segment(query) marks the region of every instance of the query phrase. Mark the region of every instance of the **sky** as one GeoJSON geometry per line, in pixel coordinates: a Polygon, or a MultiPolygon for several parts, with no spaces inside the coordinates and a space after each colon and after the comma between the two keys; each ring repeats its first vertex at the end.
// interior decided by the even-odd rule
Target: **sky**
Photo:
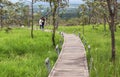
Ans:
{"type": "MultiPolygon", "coordinates": [[[[18,2],[19,0],[8,0],[12,2],[15,3],[15,2],[18,2]]],[[[32,1],[32,0],[26,0],[26,1],[32,1]]],[[[24,0],[25,1],[25,0],[24,0]]]]}
{"type": "MultiPolygon", "coordinates": [[[[72,3],[72,4],[80,4],[84,2],[82,0],[69,0],[71,4],[72,3]]],[[[8,0],[14,2],[14,3],[20,0],[8,0]]],[[[31,0],[26,0],[26,1],[31,1],[31,0]]],[[[25,0],[24,1],[25,1],[25,0]]]]}
{"type": "Polygon", "coordinates": [[[71,4],[72,3],[75,4],[80,4],[84,2],[81,0],[69,0],[71,4]]]}

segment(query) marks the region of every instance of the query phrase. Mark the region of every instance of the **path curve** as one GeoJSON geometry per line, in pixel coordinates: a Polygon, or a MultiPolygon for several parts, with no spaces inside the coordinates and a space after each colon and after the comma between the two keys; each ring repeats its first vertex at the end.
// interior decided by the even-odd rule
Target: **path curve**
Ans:
{"type": "Polygon", "coordinates": [[[88,69],[87,64],[86,54],[84,46],[79,37],[73,34],[65,34],[64,32],[64,44],[63,44],[61,52],[55,64],[48,77],[89,77],[88,69]]]}

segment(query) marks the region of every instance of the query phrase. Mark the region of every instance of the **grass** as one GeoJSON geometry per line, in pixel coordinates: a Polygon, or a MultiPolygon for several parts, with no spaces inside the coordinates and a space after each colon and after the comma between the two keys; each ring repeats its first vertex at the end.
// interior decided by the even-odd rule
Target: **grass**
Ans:
{"type": "MultiPolygon", "coordinates": [[[[48,56],[50,59],[51,65],[52,67],[57,58],[57,53],[55,51],[54,46],[53,48],[51,39],[52,33],[48,32],[46,32],[38,30],[34,31],[34,36],[33,40],[30,36],[30,30],[26,29],[14,28],[8,33],[7,33],[3,30],[0,31],[0,77],[46,77],[48,76],[48,72],[45,66],[45,60],[48,56]]],[[[56,43],[59,43],[59,39],[60,37],[57,33],[56,38],[56,43]]]]}
{"type": "MultiPolygon", "coordinates": [[[[26,29],[14,29],[7,33],[4,30],[0,31],[0,76],[3,77],[47,77],[48,75],[46,67],[44,62],[47,57],[51,58],[50,59],[51,65],[52,67],[57,58],[57,55],[53,47],[52,48],[51,35],[53,35],[49,32],[46,32],[38,30],[34,31],[34,36],[33,40],[30,36],[30,30],[26,29]]],[[[116,63],[115,67],[111,61],[110,62],[111,56],[111,45],[110,32],[107,26],[107,30],[108,31],[104,32],[103,24],[98,26],[94,29],[89,25],[86,26],[85,27],[85,32],[83,36],[82,32],[83,34],[82,26],[70,26],[68,27],[64,26],[60,26],[58,30],[59,31],[65,32],[68,33],[73,33],[77,35],[78,35],[79,31],[81,35],[81,38],[85,37],[85,40],[81,40],[84,42],[86,39],[86,46],[85,44],[87,54],[88,64],[90,67],[90,64],[92,65],[90,70],[90,77],[119,77],[120,75],[120,53],[119,49],[120,51],[119,45],[120,47],[120,29],[119,27],[116,33],[115,31],[116,41],[116,63]],[[90,53],[93,59],[92,64],[91,63],[90,61],[89,54],[87,47],[89,45],[91,46],[91,50],[90,53]]],[[[57,35],[56,38],[56,43],[60,42],[59,41],[60,36],[57,35]]],[[[48,27],[48,29],[51,29],[51,27],[48,27]]]]}
{"type": "MultiPolygon", "coordinates": [[[[84,37],[86,41],[86,49],[88,60],[88,64],[90,67],[90,63],[92,66],[89,68],[91,68],[90,71],[90,77],[120,77],[120,56],[119,58],[120,54],[120,46],[119,48],[120,44],[120,28],[117,28],[117,32],[115,32],[116,48],[116,65],[112,65],[114,64],[110,61],[111,57],[111,41],[110,37],[111,39],[110,32],[108,27],[107,25],[107,30],[105,33],[103,26],[104,25],[100,25],[98,26],[94,29],[93,30],[92,25],[89,25],[85,26],[85,31],[84,36],[83,34],[81,33],[83,33],[82,26],[70,26],[68,27],[64,26],[60,26],[58,30],[61,31],[69,33],[75,33],[77,36],[80,31],[81,37],[82,38],[83,38],[83,35],[84,37]],[[91,50],[90,53],[92,57],[93,61],[91,62],[90,61],[89,55],[87,47],[89,45],[91,46],[91,50]]],[[[84,43],[84,40],[83,41],[84,43]]]]}

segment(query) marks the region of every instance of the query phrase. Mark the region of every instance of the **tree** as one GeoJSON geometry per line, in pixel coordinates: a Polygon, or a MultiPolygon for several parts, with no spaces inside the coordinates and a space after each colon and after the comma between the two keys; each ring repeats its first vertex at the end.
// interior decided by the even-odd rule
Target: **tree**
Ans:
{"type": "Polygon", "coordinates": [[[50,0],[50,5],[53,18],[53,29],[52,38],[53,46],[57,45],[55,43],[55,36],[56,28],[58,25],[56,21],[57,19],[57,17],[56,17],[58,13],[57,12],[57,11],[60,7],[63,8],[68,5],[68,0],[50,0]],[[53,2],[53,7],[52,5],[53,2]]]}
{"type": "Polygon", "coordinates": [[[0,17],[1,29],[3,26],[3,16],[4,12],[3,14],[4,10],[3,7],[5,7],[3,6],[11,2],[8,1],[6,0],[0,0],[0,17]]]}
{"type": "MultiPolygon", "coordinates": [[[[31,13],[32,17],[32,21],[31,30],[31,38],[34,38],[33,31],[33,24],[34,26],[33,19],[34,19],[33,12],[34,14],[33,9],[33,5],[36,1],[37,0],[32,0],[31,3],[32,12],[31,13]]],[[[21,0],[19,1],[23,1],[25,0],[21,0]]]]}
{"type": "Polygon", "coordinates": [[[85,1],[88,7],[88,13],[89,19],[88,23],[91,24],[92,12],[92,8],[91,10],[92,6],[92,1],[90,0],[82,0],[85,1]]]}
{"type": "Polygon", "coordinates": [[[106,33],[106,23],[108,19],[108,11],[105,9],[107,9],[107,5],[105,1],[103,0],[104,1],[100,1],[100,4],[102,9],[101,9],[103,20],[104,26],[104,30],[106,33]]]}
{"type": "Polygon", "coordinates": [[[1,25],[1,29],[3,27],[2,22],[2,13],[3,15],[2,9],[3,7],[1,3],[0,6],[0,15],[1,25]]]}
{"type": "Polygon", "coordinates": [[[11,25],[15,20],[14,17],[16,17],[16,13],[14,9],[11,9],[16,7],[16,5],[15,5],[9,1],[5,0],[2,0],[1,5],[2,3],[3,7],[1,14],[2,12],[1,16],[2,15],[1,19],[2,21],[2,28],[5,23],[8,28],[10,24],[11,25]],[[6,10],[6,8],[8,9],[10,10],[6,10]]]}
{"type": "Polygon", "coordinates": [[[29,13],[29,9],[27,5],[24,5],[24,3],[21,3],[17,2],[16,4],[15,2],[14,11],[16,12],[16,16],[14,16],[14,19],[17,19],[17,21],[15,21],[15,23],[21,26],[23,25],[27,25],[28,23],[29,13]]]}
{"type": "MultiPolygon", "coordinates": [[[[57,45],[55,43],[55,38],[56,26],[56,14],[58,5],[57,1],[55,1],[53,2],[54,6],[52,9],[52,4],[50,5],[53,13],[53,29],[52,38],[53,46],[57,45]]],[[[50,1],[50,3],[51,3],[51,2],[50,1]]]]}
{"type": "Polygon", "coordinates": [[[86,24],[87,16],[87,6],[85,4],[81,4],[79,7],[80,10],[81,8],[80,13],[82,19],[83,31],[83,35],[84,33],[84,25],[86,24]]]}
{"type": "Polygon", "coordinates": [[[93,18],[97,20],[96,18],[98,17],[101,18],[98,16],[102,16],[100,17],[104,18],[104,27],[106,31],[106,25],[105,27],[106,21],[107,19],[107,23],[108,22],[111,35],[111,47],[112,45],[111,50],[112,53],[111,54],[111,59],[114,63],[115,59],[115,50],[116,52],[115,45],[115,32],[116,28],[114,27],[116,27],[117,17],[118,5],[117,0],[94,0],[94,3],[91,3],[93,1],[89,0],[91,1],[85,0],[83,1],[87,1],[86,5],[87,4],[89,3],[89,5],[91,8],[90,12],[91,11],[93,11],[92,14],[94,14],[95,17],[93,18]],[[101,10],[101,14],[100,12],[101,10]],[[103,9],[100,9],[101,8],[103,9]]]}
{"type": "Polygon", "coordinates": [[[32,1],[32,21],[31,32],[31,37],[33,38],[34,37],[33,34],[33,18],[34,20],[33,11],[33,0],[32,1]]]}
{"type": "Polygon", "coordinates": [[[108,21],[111,33],[111,42],[112,46],[111,44],[112,48],[112,57],[111,58],[114,63],[115,61],[115,50],[116,52],[115,45],[115,17],[117,13],[116,14],[117,10],[116,11],[117,7],[117,4],[116,6],[117,1],[115,0],[107,0],[107,3],[109,11],[109,23],[108,21]]]}
{"type": "MultiPolygon", "coordinates": [[[[53,46],[57,45],[55,43],[55,37],[56,27],[58,27],[58,25],[56,21],[57,19],[57,17],[59,13],[58,14],[59,10],[58,12],[59,8],[63,8],[67,6],[68,5],[68,1],[70,0],[43,0],[49,2],[50,3],[51,11],[53,18],[53,26],[52,39],[53,46]]],[[[40,0],[40,1],[41,1],[42,0],[40,0]]]]}

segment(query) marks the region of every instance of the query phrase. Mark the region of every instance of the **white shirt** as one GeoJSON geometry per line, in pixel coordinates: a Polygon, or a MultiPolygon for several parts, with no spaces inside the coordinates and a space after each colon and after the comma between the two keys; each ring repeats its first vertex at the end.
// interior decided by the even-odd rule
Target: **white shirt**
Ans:
{"type": "Polygon", "coordinates": [[[42,21],[43,22],[41,18],[39,21],[39,25],[42,25],[42,21]]]}

